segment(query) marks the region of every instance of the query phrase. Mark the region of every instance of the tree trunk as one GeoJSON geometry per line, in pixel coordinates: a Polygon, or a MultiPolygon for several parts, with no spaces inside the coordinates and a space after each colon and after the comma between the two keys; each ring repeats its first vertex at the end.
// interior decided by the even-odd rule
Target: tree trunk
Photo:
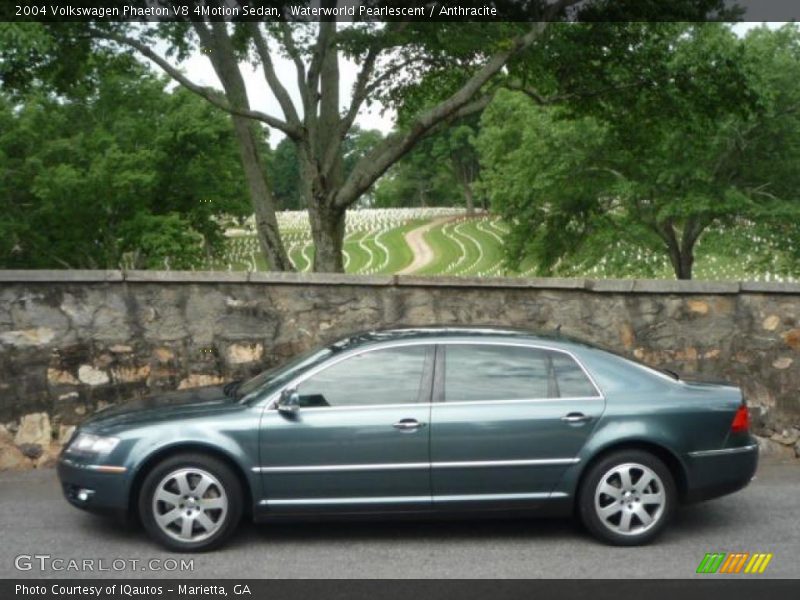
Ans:
{"type": "Polygon", "coordinates": [[[670,261],[677,279],[682,280],[688,280],[692,278],[692,271],[694,259],[693,250],[693,245],[687,248],[679,247],[677,243],[675,245],[668,248],[669,252],[670,261]]]}
{"type": "Polygon", "coordinates": [[[463,187],[466,205],[466,212],[467,216],[472,217],[475,213],[474,195],[469,181],[462,180],[462,187],[463,187]]]}
{"type": "Polygon", "coordinates": [[[694,257],[693,254],[693,248],[682,249],[678,258],[677,266],[675,270],[678,279],[687,280],[692,279],[692,273],[694,257]]]}
{"type": "Polygon", "coordinates": [[[692,271],[694,259],[694,249],[696,242],[708,223],[702,224],[695,219],[690,218],[683,228],[683,234],[680,240],[677,235],[671,218],[655,225],[655,230],[665,243],[669,258],[677,279],[682,280],[692,279],[692,271]]]}
{"type": "MultiPolygon", "coordinates": [[[[266,170],[260,149],[261,133],[260,128],[252,119],[242,116],[232,115],[235,134],[255,216],[257,234],[259,242],[270,269],[276,271],[292,271],[293,267],[284,248],[278,227],[274,199],[266,178],[266,170]]],[[[195,23],[195,29],[202,43],[211,49],[209,57],[213,67],[221,82],[231,106],[248,110],[250,107],[244,80],[238,65],[233,47],[225,24],[220,22],[212,22],[209,29],[199,23],[195,23]]]]}
{"type": "Polygon", "coordinates": [[[255,130],[256,125],[250,119],[234,116],[233,123],[242,163],[255,216],[256,228],[260,246],[267,260],[270,270],[277,271],[292,271],[293,267],[284,248],[278,227],[273,196],[267,182],[255,130]]]}
{"type": "Polygon", "coordinates": [[[345,222],[346,210],[327,206],[322,199],[309,203],[309,214],[312,236],[314,243],[314,258],[313,271],[318,272],[335,272],[344,273],[343,252],[343,243],[345,232],[345,222]]]}

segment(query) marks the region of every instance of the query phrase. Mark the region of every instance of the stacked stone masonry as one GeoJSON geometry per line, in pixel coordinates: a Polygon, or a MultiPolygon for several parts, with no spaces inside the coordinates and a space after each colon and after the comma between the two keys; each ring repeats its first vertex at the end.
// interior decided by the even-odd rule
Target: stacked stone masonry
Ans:
{"type": "Polygon", "coordinates": [[[421,325],[485,325],[510,326],[576,336],[650,363],[692,376],[723,378],[743,387],[759,433],[766,438],[765,451],[789,456],[797,445],[800,426],[800,284],[626,280],[376,277],[318,274],[300,274],[118,271],[0,271],[0,430],[0,468],[52,464],[55,453],[77,423],[99,409],[140,395],[213,384],[254,374],[316,344],[363,329],[421,325]]]}

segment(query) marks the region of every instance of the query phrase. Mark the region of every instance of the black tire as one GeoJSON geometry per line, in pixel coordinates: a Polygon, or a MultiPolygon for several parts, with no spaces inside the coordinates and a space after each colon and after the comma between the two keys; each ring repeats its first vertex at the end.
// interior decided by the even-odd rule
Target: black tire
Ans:
{"type": "Polygon", "coordinates": [[[647,544],[658,536],[670,520],[677,502],[676,486],[671,472],[659,458],[645,451],[637,450],[621,450],[604,457],[589,468],[580,485],[578,497],[578,512],[585,527],[598,539],[608,544],[622,546],[634,546],[647,544]],[[655,475],[645,487],[636,491],[637,483],[646,481],[645,475],[651,476],[655,475]],[[625,486],[622,477],[625,472],[633,486],[625,486]],[[663,503],[658,505],[659,491],[663,494],[663,503]],[[610,489],[618,482],[620,487],[619,492],[610,489]],[[608,484],[600,490],[601,483],[608,484]],[[623,533],[627,524],[628,531],[623,533]],[[605,519],[601,514],[605,510],[605,519]],[[648,517],[653,520],[646,523],[648,517]]]}
{"type": "Polygon", "coordinates": [[[145,529],[152,539],[170,550],[182,552],[199,552],[211,550],[220,546],[234,533],[241,519],[243,510],[243,490],[239,478],[225,462],[209,455],[194,453],[187,453],[172,456],[157,464],[145,477],[138,499],[138,508],[141,521],[145,529]],[[208,485],[203,495],[185,500],[186,495],[181,495],[177,479],[188,482],[190,492],[199,490],[202,483],[208,485]],[[163,516],[171,515],[174,508],[180,512],[174,521],[162,527],[157,521],[156,510],[163,516]],[[158,491],[160,498],[168,493],[181,498],[180,505],[153,499],[158,491]],[[185,518],[191,522],[188,539],[178,539],[185,515],[191,515],[185,518]],[[203,528],[202,523],[211,523],[210,532],[203,528]],[[219,505],[221,508],[204,508],[205,505],[219,505]],[[198,513],[203,513],[203,522],[199,520],[198,513]]]}

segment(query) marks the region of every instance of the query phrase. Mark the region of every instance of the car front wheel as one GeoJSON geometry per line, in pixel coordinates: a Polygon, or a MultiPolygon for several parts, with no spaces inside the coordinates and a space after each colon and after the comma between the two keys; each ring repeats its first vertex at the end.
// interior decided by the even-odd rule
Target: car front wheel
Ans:
{"type": "Polygon", "coordinates": [[[645,544],[653,540],[665,527],[673,511],[676,501],[676,493],[674,480],[669,470],[661,460],[649,453],[643,451],[631,450],[616,452],[602,459],[590,468],[581,486],[578,503],[581,519],[590,532],[603,541],[615,545],[631,546],[645,544]]]}
{"type": "Polygon", "coordinates": [[[241,485],[237,476],[225,463],[213,457],[200,454],[182,454],[168,458],[152,469],[143,482],[139,499],[139,511],[143,525],[150,536],[164,546],[172,550],[186,552],[209,550],[222,544],[235,530],[241,518],[243,501],[241,485]]]}

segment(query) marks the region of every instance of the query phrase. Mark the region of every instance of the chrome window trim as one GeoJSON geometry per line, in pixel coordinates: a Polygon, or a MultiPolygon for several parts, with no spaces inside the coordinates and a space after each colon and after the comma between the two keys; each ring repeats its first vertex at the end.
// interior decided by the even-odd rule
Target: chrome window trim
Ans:
{"type": "Polygon", "coordinates": [[[470,468],[536,466],[572,465],[580,462],[580,458],[532,459],[493,460],[485,461],[450,461],[410,463],[377,463],[333,465],[314,465],[253,467],[252,471],[262,473],[296,473],[319,472],[349,472],[383,470],[400,470],[470,468]]]}
{"type": "Polygon", "coordinates": [[[457,401],[433,403],[439,407],[452,406],[460,406],[488,404],[496,405],[497,404],[513,404],[534,402],[537,403],[549,402],[576,401],[594,401],[602,399],[595,396],[585,396],[581,397],[570,397],[548,398],[514,399],[481,400],[473,401],[457,401]]]}
{"type": "Polygon", "coordinates": [[[317,407],[304,407],[300,410],[304,413],[318,411],[327,411],[325,412],[348,410],[381,409],[400,408],[414,408],[457,406],[489,404],[493,405],[502,404],[537,403],[551,402],[584,401],[594,401],[599,399],[596,397],[564,397],[562,398],[543,398],[521,399],[506,399],[471,401],[445,402],[408,403],[388,404],[370,404],[343,406],[317,407]]]}
{"type": "Polygon", "coordinates": [[[319,411],[331,412],[331,411],[377,409],[424,407],[428,407],[432,403],[399,403],[395,404],[369,404],[340,406],[318,407],[303,407],[299,410],[304,413],[319,411]]]}
{"type": "Polygon", "coordinates": [[[564,492],[535,492],[533,493],[481,494],[467,495],[442,495],[408,496],[368,497],[303,498],[291,499],[263,499],[259,501],[259,505],[268,507],[289,506],[349,505],[397,504],[408,503],[426,503],[476,501],[509,500],[538,500],[567,497],[564,492]]]}
{"type": "Polygon", "coordinates": [[[689,452],[688,455],[694,458],[700,458],[704,457],[726,455],[750,452],[754,451],[758,449],[758,444],[752,444],[750,445],[731,448],[707,450],[689,452]]]}
{"type": "Polygon", "coordinates": [[[311,410],[335,410],[411,406],[425,406],[429,404],[446,405],[486,403],[486,402],[497,403],[541,401],[584,400],[600,400],[605,401],[605,397],[596,381],[580,359],[571,351],[533,342],[529,343],[523,342],[495,340],[488,341],[466,340],[404,340],[392,342],[385,342],[378,345],[352,351],[317,366],[302,374],[285,385],[266,399],[264,404],[267,409],[275,409],[282,390],[294,388],[316,374],[345,360],[370,352],[395,348],[413,346],[466,345],[500,346],[521,347],[562,353],[574,360],[597,392],[597,396],[592,396],[573,398],[540,398],[505,400],[504,399],[455,402],[413,403],[339,406],[340,407],[323,407],[301,408],[302,413],[311,410]]]}

